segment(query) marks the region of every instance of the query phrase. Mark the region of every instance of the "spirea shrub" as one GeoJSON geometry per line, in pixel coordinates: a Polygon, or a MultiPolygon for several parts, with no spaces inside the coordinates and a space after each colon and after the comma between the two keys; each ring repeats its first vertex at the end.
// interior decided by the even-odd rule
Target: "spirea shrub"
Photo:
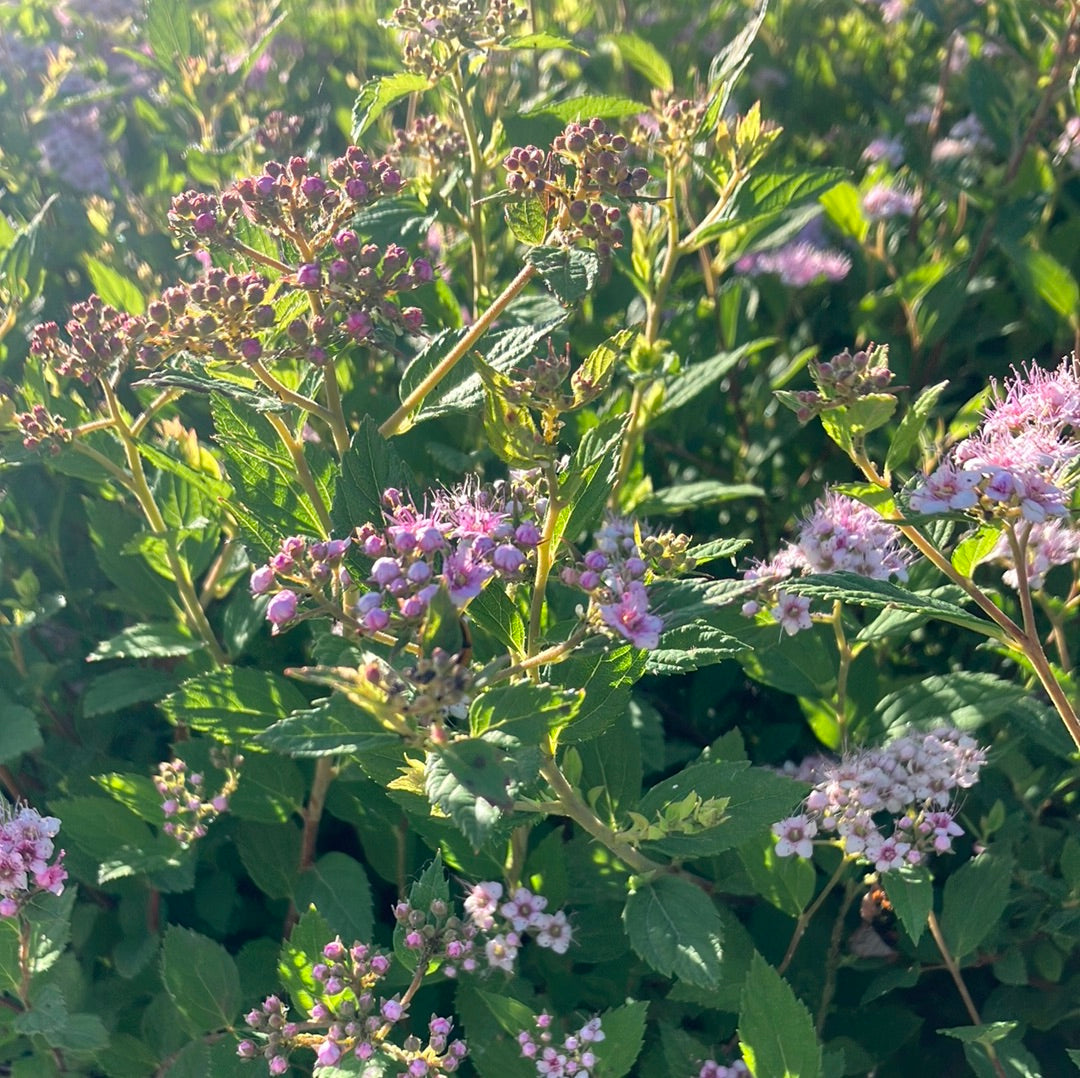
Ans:
{"type": "Polygon", "coordinates": [[[150,1],[142,7],[65,2],[0,10],[0,466],[0,1071],[14,1075],[575,1078],[898,1075],[1057,1075],[1074,1057],[1078,892],[1076,636],[1080,291],[1077,260],[1076,10],[1027,0],[753,5],[522,5],[512,0],[409,0],[397,6],[150,1]]]}

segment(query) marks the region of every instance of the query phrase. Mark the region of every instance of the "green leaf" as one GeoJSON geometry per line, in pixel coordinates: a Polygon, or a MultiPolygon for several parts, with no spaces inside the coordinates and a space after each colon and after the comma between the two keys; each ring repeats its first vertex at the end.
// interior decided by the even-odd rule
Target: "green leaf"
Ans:
{"type": "Polygon", "coordinates": [[[311,972],[313,966],[324,960],[323,947],[333,939],[333,933],[323,916],[315,909],[304,908],[288,939],[283,942],[278,961],[278,972],[283,986],[292,1001],[309,1013],[317,995],[316,984],[311,972]]]}
{"type": "Polygon", "coordinates": [[[292,899],[295,880],[299,864],[301,837],[299,829],[291,824],[264,824],[244,821],[239,829],[236,845],[240,860],[255,886],[271,899],[292,899]]]}
{"type": "Polygon", "coordinates": [[[507,39],[499,43],[500,48],[512,50],[547,50],[556,49],[573,51],[584,55],[588,55],[584,50],[575,45],[568,39],[545,32],[536,32],[507,39]]]}
{"type": "Polygon", "coordinates": [[[1010,857],[990,851],[981,854],[950,875],[945,885],[941,919],[942,932],[951,951],[958,961],[974,953],[977,948],[1000,924],[1002,916],[1008,903],[1014,863],[1010,857]]]}
{"type": "Polygon", "coordinates": [[[585,692],[560,689],[551,685],[526,682],[516,684],[496,686],[474,698],[469,711],[470,733],[476,738],[491,730],[498,730],[510,734],[526,743],[538,743],[546,734],[560,730],[573,720],[584,700],[585,692]]]}
{"type": "Polygon", "coordinates": [[[298,711],[274,723],[253,739],[257,745],[295,757],[315,757],[359,753],[400,740],[398,736],[385,730],[370,713],[354,704],[341,692],[318,702],[311,709],[298,711]]]}
{"type": "Polygon", "coordinates": [[[142,290],[133,282],[113,267],[88,253],[83,260],[94,291],[103,301],[121,311],[134,315],[141,315],[145,309],[145,298],[142,290]]]}
{"type": "Polygon", "coordinates": [[[371,939],[374,925],[372,890],[364,869],[355,859],[341,852],[330,852],[319,858],[317,862],[298,877],[294,889],[295,903],[298,909],[307,909],[314,905],[328,926],[331,934],[339,936],[348,944],[354,941],[366,942],[371,939]]]}
{"type": "Polygon", "coordinates": [[[0,764],[14,763],[23,754],[40,748],[43,742],[40,730],[34,712],[13,700],[0,688],[0,764]]]}
{"type": "Polygon", "coordinates": [[[851,237],[861,244],[866,238],[869,232],[870,223],[864,213],[858,189],[849,181],[843,181],[833,186],[819,198],[826,214],[841,232],[851,237]]]}
{"type": "Polygon", "coordinates": [[[29,1009],[17,1014],[12,1027],[25,1036],[41,1036],[51,1048],[77,1053],[94,1052],[108,1045],[109,1037],[99,1016],[88,1014],[69,1014],[61,988],[55,984],[46,984],[34,991],[29,1009]]]}
{"type": "Polygon", "coordinates": [[[203,642],[193,638],[186,631],[175,625],[167,624],[154,625],[148,624],[137,624],[122,631],[112,638],[101,642],[87,657],[88,662],[122,658],[153,658],[172,657],[190,654],[204,647],[203,642]]]}
{"type": "Polygon", "coordinates": [[[584,690],[584,699],[572,722],[561,733],[561,741],[569,743],[580,743],[596,737],[628,710],[632,686],[645,672],[645,654],[629,645],[623,645],[601,653],[574,655],[551,669],[550,675],[555,682],[570,689],[584,690]]]}
{"type": "Polygon", "coordinates": [[[987,524],[981,526],[963,539],[954,550],[950,559],[953,566],[961,575],[970,578],[978,565],[987,560],[997,546],[1002,534],[1001,528],[987,524]]]}
{"type": "Polygon", "coordinates": [[[468,607],[468,619],[489,635],[510,652],[523,652],[526,635],[525,621],[517,607],[498,583],[493,581],[487,584],[478,596],[471,600],[468,607]]]}
{"type": "Polygon", "coordinates": [[[665,91],[671,91],[674,87],[674,78],[670,64],[660,51],[651,43],[635,34],[626,33],[615,35],[611,38],[625,62],[637,71],[655,87],[665,91]]]}
{"type": "Polygon", "coordinates": [[[297,765],[290,760],[264,753],[250,752],[246,757],[240,772],[239,784],[229,803],[230,813],[238,819],[269,824],[282,824],[302,809],[307,784],[297,765]]]}
{"type": "Polygon", "coordinates": [[[408,469],[394,448],[378,432],[378,426],[371,417],[365,414],[341,463],[341,472],[330,513],[335,534],[345,536],[364,523],[383,524],[383,494],[389,487],[407,492],[412,480],[408,469]]]}
{"type": "Polygon", "coordinates": [[[511,776],[508,766],[511,762],[505,751],[490,741],[468,738],[445,747],[437,754],[429,752],[425,766],[425,789],[429,800],[451,818],[476,849],[481,847],[512,802],[510,794],[511,776]]]}
{"type": "Polygon", "coordinates": [[[368,80],[361,89],[353,105],[351,134],[352,142],[359,142],[366,131],[387,109],[404,96],[425,90],[432,84],[427,76],[407,71],[368,80]]]}
{"type": "Polygon", "coordinates": [[[561,247],[539,246],[529,250],[526,255],[526,262],[534,266],[538,274],[558,300],[565,306],[569,306],[581,299],[590,291],[596,282],[599,270],[599,261],[594,252],[578,249],[569,249],[561,247]]]}
{"type": "Polygon", "coordinates": [[[813,897],[816,883],[816,873],[811,862],[795,857],[778,857],[775,853],[775,845],[770,835],[763,835],[744,844],[738,851],[739,858],[756,892],[777,908],[792,917],[798,917],[808,905],[813,897]]]}
{"type": "Polygon", "coordinates": [[[613,416],[586,432],[560,482],[560,498],[565,505],[557,518],[550,545],[556,551],[564,535],[571,541],[575,541],[585,532],[592,529],[603,513],[617,469],[619,452],[625,433],[625,417],[613,416]]]}
{"type": "Polygon", "coordinates": [[[536,1078],[536,1062],[522,1057],[517,1037],[522,1030],[535,1031],[535,1016],[530,1008],[508,992],[485,991],[465,983],[460,985],[455,996],[455,1011],[464,1023],[465,1036],[469,1039],[469,1063],[481,1078],[536,1078]]]}
{"type": "Polygon", "coordinates": [[[755,954],[743,989],[739,1017],[738,1031],[743,1057],[755,1078],[819,1078],[822,1072],[822,1055],[809,1012],[785,981],[759,954],[755,954]]]}
{"type": "Polygon", "coordinates": [[[618,331],[594,348],[571,377],[571,384],[574,394],[574,405],[579,406],[594,399],[607,388],[612,378],[616,360],[627,351],[628,347],[637,335],[639,330],[633,328],[627,328],[618,331]]]}
{"type": "Polygon", "coordinates": [[[602,95],[583,95],[559,102],[548,103],[523,111],[519,115],[525,118],[541,116],[549,116],[564,122],[587,120],[593,117],[599,117],[605,119],[615,119],[630,116],[636,116],[649,111],[648,106],[627,98],[602,95]]]}
{"type": "Polygon", "coordinates": [[[898,732],[909,727],[927,731],[944,722],[970,732],[989,721],[1012,714],[1029,695],[1029,691],[1021,684],[991,674],[960,670],[942,675],[935,675],[913,683],[883,697],[875,707],[875,714],[887,732],[898,732]]]}
{"type": "Polygon", "coordinates": [[[926,593],[912,592],[893,584],[844,572],[838,572],[784,580],[784,590],[791,593],[816,597],[826,600],[837,599],[852,605],[875,607],[891,607],[923,614],[969,629],[998,640],[1001,633],[994,624],[965,610],[957,605],[932,597],[926,593]]]}
{"type": "Polygon", "coordinates": [[[305,708],[308,703],[292,683],[276,674],[253,668],[227,667],[185,681],[178,690],[167,697],[160,706],[170,721],[211,735],[219,740],[232,743],[251,739],[294,711],[305,708]]]}
{"type": "MultiPolygon", "coordinates": [[[[295,463],[266,418],[261,414],[245,407],[221,393],[212,393],[211,408],[215,426],[215,439],[222,449],[229,478],[235,491],[230,507],[249,538],[262,553],[275,552],[283,535],[321,536],[324,528],[307,492],[297,477],[295,463]]],[[[303,451],[322,501],[331,505],[335,470],[329,454],[318,445],[305,444],[303,451]]]]}
{"type": "Polygon", "coordinates": [[[897,405],[897,399],[889,394],[869,394],[851,404],[830,408],[820,414],[821,423],[829,437],[847,453],[851,455],[857,447],[856,443],[871,431],[884,425],[891,417],[897,405]]]}
{"type": "Polygon", "coordinates": [[[1020,288],[1031,298],[1043,301],[1060,317],[1068,320],[1071,325],[1076,325],[1080,306],[1080,286],[1071,272],[1049,253],[1006,238],[998,234],[997,241],[1011,263],[1014,275],[1020,288]]]}
{"type": "Polygon", "coordinates": [[[712,988],[719,982],[721,971],[721,922],[713,902],[696,886],[683,878],[662,877],[631,892],[623,912],[623,921],[633,950],[651,967],[666,976],[676,976],[699,987],[712,988]]]}
{"type": "Polygon", "coordinates": [[[170,924],[165,931],[162,949],[161,969],[162,983],[180,1015],[183,1026],[193,1037],[230,1027],[239,1009],[241,996],[239,975],[234,960],[221,945],[195,931],[170,924]]]}
{"type": "Polygon", "coordinates": [[[512,233],[519,242],[532,247],[542,245],[548,230],[547,215],[539,199],[526,197],[518,201],[508,202],[504,207],[504,217],[512,233]]]}
{"type": "Polygon", "coordinates": [[[665,515],[689,511],[741,498],[765,498],[765,490],[753,484],[729,484],[713,480],[700,480],[654,491],[634,507],[636,513],[643,515],[665,515]]]}
{"type": "Polygon", "coordinates": [[[630,1072],[641,1051],[644,1038],[648,1006],[645,1002],[636,1001],[627,1003],[617,1008],[605,1011],[601,1016],[601,1027],[605,1036],[604,1040],[594,1045],[594,1051],[604,1078],[622,1078],[630,1072]]]}
{"type": "Polygon", "coordinates": [[[905,414],[894,435],[887,454],[885,464],[886,470],[890,471],[907,461],[912,451],[918,444],[919,437],[926,425],[941,394],[949,382],[941,382],[924,389],[905,414]]]}
{"type": "Polygon", "coordinates": [[[927,919],[933,908],[934,891],[930,875],[924,867],[905,866],[898,871],[883,874],[882,883],[897,916],[913,943],[917,945],[927,927],[927,919]]]}
{"type": "Polygon", "coordinates": [[[702,799],[723,799],[727,801],[724,819],[713,828],[693,834],[675,834],[647,844],[648,848],[676,858],[711,856],[746,843],[759,835],[768,835],[772,824],[788,816],[807,791],[806,785],[774,772],[752,767],[746,761],[695,763],[654,786],[646,793],[635,811],[652,820],[668,805],[681,800],[689,793],[695,793],[702,799]]]}
{"type": "Polygon", "coordinates": [[[87,718],[116,712],[138,703],[156,701],[176,686],[173,679],[160,670],[149,670],[133,667],[127,667],[107,672],[90,682],[82,699],[82,713],[87,718]]]}
{"type": "Polygon", "coordinates": [[[774,343],[775,338],[764,338],[744,344],[729,352],[722,352],[687,367],[674,377],[665,390],[665,394],[657,414],[662,415],[675,410],[690,402],[722,379],[744,360],[758,353],[774,343]]]}
{"type": "Polygon", "coordinates": [[[175,0],[148,0],[146,12],[146,35],[149,46],[157,60],[164,66],[175,69],[175,64],[193,55],[192,12],[188,3],[175,0]]]}

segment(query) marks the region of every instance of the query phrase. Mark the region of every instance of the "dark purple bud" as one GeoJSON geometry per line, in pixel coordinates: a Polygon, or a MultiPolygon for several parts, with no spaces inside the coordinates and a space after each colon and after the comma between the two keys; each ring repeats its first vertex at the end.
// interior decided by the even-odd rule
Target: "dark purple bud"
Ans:
{"type": "Polygon", "coordinates": [[[313,289],[318,288],[321,282],[321,266],[317,263],[307,263],[301,265],[298,269],[296,275],[296,282],[299,287],[309,289],[313,289]]]}
{"type": "Polygon", "coordinates": [[[204,212],[197,215],[194,220],[192,226],[194,232],[199,235],[205,235],[214,231],[217,224],[216,216],[212,213],[208,212],[204,212]]]}
{"type": "Polygon", "coordinates": [[[334,238],[333,242],[338,251],[343,254],[348,254],[353,253],[359,249],[359,240],[357,235],[354,231],[346,229],[338,233],[334,238]]]}
{"type": "Polygon", "coordinates": [[[240,354],[245,360],[250,361],[258,360],[262,354],[262,343],[257,338],[246,338],[241,343],[239,347],[240,354]]]}

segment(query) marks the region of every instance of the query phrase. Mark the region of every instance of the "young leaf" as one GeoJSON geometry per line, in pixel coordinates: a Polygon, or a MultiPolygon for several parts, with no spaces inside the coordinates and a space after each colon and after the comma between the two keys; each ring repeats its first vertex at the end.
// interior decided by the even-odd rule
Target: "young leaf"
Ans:
{"type": "Polygon", "coordinates": [[[660,51],[650,42],[635,34],[627,33],[613,36],[612,40],[618,49],[624,61],[652,83],[655,88],[670,92],[674,87],[674,78],[670,64],[660,51]]]}
{"type": "Polygon", "coordinates": [[[715,987],[721,975],[721,943],[722,925],[713,902],[698,887],[683,878],[666,876],[631,891],[624,908],[623,920],[632,948],[650,966],[665,976],[675,976],[703,988],[715,987]]]}
{"type": "Polygon", "coordinates": [[[531,247],[542,245],[547,234],[548,228],[547,215],[537,198],[525,198],[521,200],[509,202],[504,206],[504,217],[512,233],[518,241],[531,247]]]}
{"type": "Polygon", "coordinates": [[[648,106],[626,98],[610,96],[583,95],[573,97],[565,101],[540,105],[520,113],[521,117],[550,116],[563,122],[587,120],[593,117],[609,119],[640,115],[648,112],[648,106]]]}
{"type": "Polygon", "coordinates": [[[234,960],[221,945],[195,931],[170,924],[164,935],[161,964],[162,981],[179,1014],[184,1028],[195,1037],[229,1027],[239,1008],[241,996],[239,976],[234,960]]]}
{"type": "Polygon", "coordinates": [[[954,568],[964,576],[970,578],[978,565],[990,557],[1002,535],[1001,529],[988,524],[980,527],[962,540],[954,550],[950,560],[954,568]]]}
{"type": "MultiPolygon", "coordinates": [[[[435,857],[409,889],[407,899],[411,908],[426,911],[430,909],[432,903],[437,901],[448,905],[450,900],[449,886],[442,858],[441,852],[437,851],[435,857]]],[[[404,942],[408,927],[400,922],[395,925],[393,938],[395,955],[408,970],[415,970],[417,962],[416,954],[405,946],[404,942]]]]}
{"type": "Polygon", "coordinates": [[[317,910],[305,908],[287,940],[282,945],[278,961],[278,971],[282,984],[295,1004],[309,1012],[315,999],[316,983],[311,973],[312,967],[323,960],[323,947],[333,938],[333,934],[325,919],[317,910]]]}
{"type": "Polygon", "coordinates": [[[387,109],[404,96],[427,89],[432,84],[427,76],[409,72],[400,72],[368,80],[361,89],[353,105],[351,134],[352,142],[359,142],[366,131],[387,109]]]}
{"type": "Polygon", "coordinates": [[[912,451],[918,444],[919,437],[926,425],[941,394],[947,386],[949,382],[941,382],[924,389],[903,417],[893,438],[886,456],[885,467],[888,472],[906,462],[912,451]]]}
{"type": "Polygon", "coordinates": [[[822,1071],[822,1055],[809,1012],[785,981],[759,954],[755,954],[742,993],[738,1031],[743,1057],[755,1078],[820,1078],[822,1071]]]}

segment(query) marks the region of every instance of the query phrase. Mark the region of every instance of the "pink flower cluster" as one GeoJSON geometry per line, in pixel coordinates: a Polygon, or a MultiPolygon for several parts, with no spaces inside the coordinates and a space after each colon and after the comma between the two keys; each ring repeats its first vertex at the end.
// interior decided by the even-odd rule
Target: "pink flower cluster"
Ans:
{"type": "Polygon", "coordinates": [[[472,886],[464,903],[465,919],[455,916],[444,901],[436,900],[425,910],[412,907],[404,900],[394,907],[395,917],[405,932],[404,945],[422,960],[439,962],[444,974],[453,977],[461,973],[487,974],[497,969],[514,974],[519,951],[526,938],[531,936],[539,946],[560,954],[566,953],[572,941],[572,929],[563,910],[546,913],[547,899],[521,886],[504,898],[504,885],[495,881],[485,881],[472,886]]]}
{"type": "Polygon", "coordinates": [[[710,1059],[703,1062],[696,1078],[750,1078],[750,1070],[742,1060],[737,1060],[728,1065],[721,1064],[714,1060],[710,1059]]]}
{"type": "Polygon", "coordinates": [[[788,577],[797,571],[803,574],[847,572],[873,579],[888,580],[891,576],[906,581],[911,554],[901,546],[900,533],[873,509],[848,496],[829,490],[824,498],[816,501],[809,515],[803,518],[796,541],[789,544],[770,562],[756,566],[745,574],[745,579],[763,581],[763,595],[744,604],[743,613],[752,617],[762,609],[762,600],[772,599],[771,614],[790,636],[811,626],[810,599],[776,589],[769,594],[777,579],[788,577]]]}
{"type": "Polygon", "coordinates": [[[5,804],[0,810],[0,913],[2,917],[13,917],[25,901],[42,891],[61,895],[68,874],[62,863],[65,851],[60,851],[53,863],[49,863],[54,854],[53,839],[60,829],[60,820],[52,816],[42,817],[33,807],[5,804]]]}
{"type": "Polygon", "coordinates": [[[165,820],[161,830],[185,847],[205,836],[209,824],[229,808],[229,794],[235,789],[235,775],[217,795],[207,798],[205,794],[204,775],[189,771],[183,759],[160,762],[154,781],[155,787],[162,798],[162,810],[165,820]]]}
{"type": "Polygon", "coordinates": [[[953,728],[943,727],[926,734],[905,734],[879,749],[857,751],[834,761],[814,757],[786,770],[799,779],[815,783],[801,813],[773,824],[777,856],[810,858],[815,839],[839,844],[845,855],[858,858],[880,872],[922,863],[929,854],[951,852],[953,839],[963,834],[950,807],[957,790],[968,789],[976,782],[987,755],[973,739],[953,728]]]}
{"type": "Polygon", "coordinates": [[[851,259],[840,251],[817,246],[807,241],[796,241],[775,248],[747,255],[738,260],[735,267],[737,272],[750,276],[769,274],[777,275],[783,284],[801,288],[822,280],[833,281],[843,280],[851,270],[851,259]]]}
{"type": "MultiPolygon", "coordinates": [[[[1032,524],[1027,528],[1022,544],[1028,587],[1033,591],[1041,590],[1045,586],[1047,573],[1055,566],[1068,565],[1080,559],[1080,531],[1058,518],[1044,522],[1032,524]]],[[[1003,534],[990,554],[990,558],[1007,566],[1003,576],[1004,583],[1015,590],[1020,585],[1013,552],[1007,536],[1003,534]]]]}
{"type": "Polygon", "coordinates": [[[924,515],[963,511],[979,519],[992,518],[1041,524],[1052,518],[1065,516],[1076,481],[1080,444],[1074,436],[1080,422],[1080,383],[1075,360],[1066,359],[1052,372],[1031,364],[1007,379],[976,432],[953,447],[943,462],[931,474],[922,476],[908,495],[911,509],[924,515]]]}
{"type": "Polygon", "coordinates": [[[867,217],[872,221],[880,221],[899,216],[906,217],[912,216],[918,204],[918,198],[916,194],[900,186],[878,183],[871,187],[863,196],[863,209],[867,217]]]}
{"type": "MultiPolygon", "coordinates": [[[[308,1022],[288,1021],[288,1008],[277,995],[268,998],[245,1016],[246,1024],[259,1038],[241,1040],[236,1053],[243,1059],[265,1058],[271,1075],[282,1075],[290,1069],[290,1053],[301,1044],[311,1047],[311,1030],[323,1031],[316,1049],[316,1066],[331,1067],[350,1055],[362,1063],[373,1059],[394,1027],[408,1017],[408,1006],[399,995],[378,998],[372,990],[391,971],[391,957],[365,944],[355,943],[348,949],[338,937],[323,948],[322,960],[311,967],[311,977],[315,984],[308,1022]]],[[[450,1019],[432,1015],[428,1025],[428,1042],[425,1048],[416,1036],[409,1036],[394,1054],[409,1060],[399,1078],[422,1078],[456,1071],[468,1052],[463,1040],[449,1040],[454,1025],[450,1019]]]]}
{"type": "Polygon", "coordinates": [[[320,593],[329,586],[336,596],[352,584],[351,576],[342,562],[351,540],[310,540],[294,536],[283,540],[278,552],[264,565],[257,567],[251,574],[249,586],[253,595],[270,595],[265,614],[275,634],[284,626],[297,619],[300,612],[300,596],[320,593]]]}
{"type": "Polygon", "coordinates": [[[606,1039],[599,1016],[590,1019],[576,1032],[565,1036],[560,1046],[556,1047],[551,1031],[552,1016],[542,1012],[535,1020],[535,1032],[521,1031],[517,1038],[522,1056],[534,1062],[539,1078],[591,1078],[599,1061],[593,1047],[606,1039]]]}

